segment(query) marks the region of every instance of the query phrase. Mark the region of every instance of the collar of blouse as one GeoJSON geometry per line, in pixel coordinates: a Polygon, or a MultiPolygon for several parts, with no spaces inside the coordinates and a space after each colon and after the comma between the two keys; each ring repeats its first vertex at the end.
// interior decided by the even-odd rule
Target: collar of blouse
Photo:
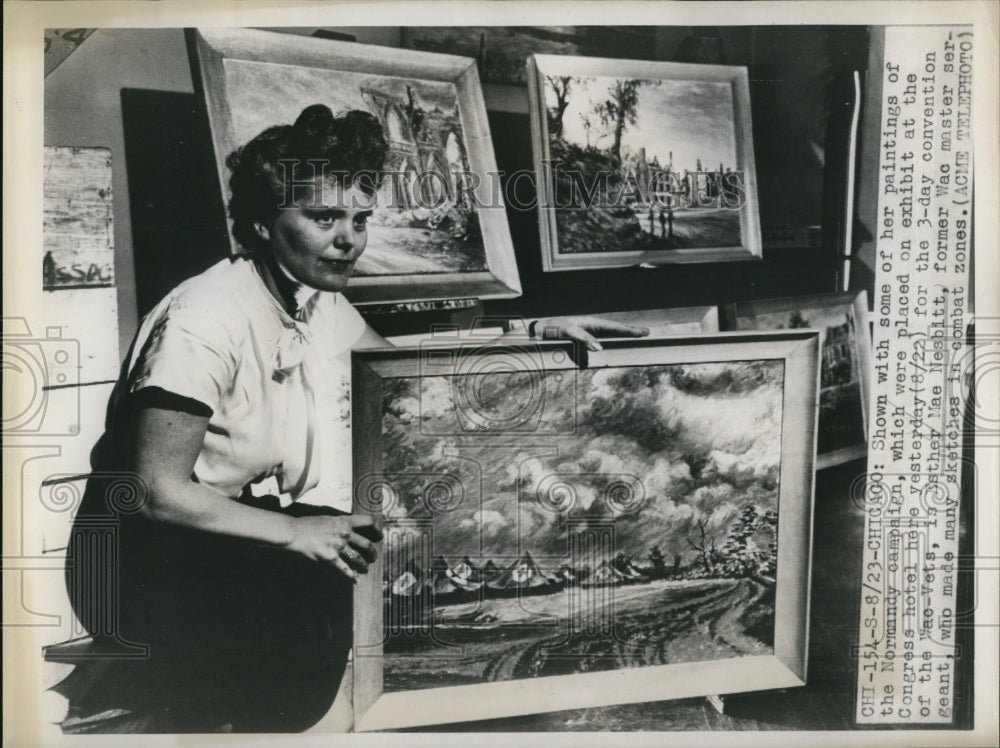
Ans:
{"type": "Polygon", "coordinates": [[[256,257],[255,262],[265,286],[285,314],[284,329],[278,339],[272,359],[274,371],[273,377],[277,381],[284,381],[302,363],[306,350],[312,339],[312,333],[308,325],[312,313],[320,296],[320,291],[298,281],[277,261],[272,258],[264,258],[256,257]]]}

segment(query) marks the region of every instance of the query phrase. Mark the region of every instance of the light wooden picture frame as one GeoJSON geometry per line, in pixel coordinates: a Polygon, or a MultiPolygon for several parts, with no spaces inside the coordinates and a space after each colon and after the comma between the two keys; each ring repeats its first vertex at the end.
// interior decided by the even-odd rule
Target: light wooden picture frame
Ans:
{"type": "Polygon", "coordinates": [[[376,209],[369,222],[368,245],[344,294],[354,303],[391,303],[466,298],[508,298],[520,295],[521,287],[499,181],[485,107],[474,59],[251,29],[188,29],[188,42],[207,107],[223,199],[229,201],[226,155],[270,126],[291,123],[308,104],[325,103],[335,114],[352,109],[368,110],[381,121],[390,148],[376,209]]]}
{"type": "Polygon", "coordinates": [[[605,341],[604,351],[586,353],[564,340],[525,346],[477,344],[355,352],[353,376],[355,511],[380,516],[385,532],[379,557],[355,591],[353,702],[356,730],[384,730],[607,705],[804,685],[806,673],[819,338],[812,330],[605,341]],[[733,634],[728,644],[676,622],[694,619],[680,611],[729,616],[716,624],[733,634]],[[721,487],[728,473],[745,478],[739,493],[721,487]]]}
{"type": "Polygon", "coordinates": [[[820,330],[823,353],[821,372],[819,428],[817,454],[817,469],[823,469],[865,456],[868,448],[867,442],[872,364],[871,340],[866,292],[862,291],[742,302],[725,306],[724,312],[726,330],[764,330],[814,328],[820,330]]]}
{"type": "Polygon", "coordinates": [[[533,151],[537,180],[543,270],[552,271],[625,266],[757,259],[762,255],[747,68],[734,66],[702,65],[535,54],[527,61],[533,151]]]}

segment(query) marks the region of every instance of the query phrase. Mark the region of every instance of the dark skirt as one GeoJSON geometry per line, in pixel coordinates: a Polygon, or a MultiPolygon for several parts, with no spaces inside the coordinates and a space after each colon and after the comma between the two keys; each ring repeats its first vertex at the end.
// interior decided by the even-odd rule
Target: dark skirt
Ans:
{"type": "MultiPolygon", "coordinates": [[[[128,684],[116,683],[121,708],[152,711],[157,732],[199,732],[230,724],[234,732],[301,732],[324,717],[337,693],[351,646],[353,585],[335,569],[284,549],[141,518],[136,512],[114,508],[107,481],[91,477],[74,525],[67,554],[67,587],[75,614],[98,643],[122,658],[118,668],[128,684]]],[[[300,504],[282,510],[274,496],[245,502],[296,516],[340,513],[300,504]]]]}

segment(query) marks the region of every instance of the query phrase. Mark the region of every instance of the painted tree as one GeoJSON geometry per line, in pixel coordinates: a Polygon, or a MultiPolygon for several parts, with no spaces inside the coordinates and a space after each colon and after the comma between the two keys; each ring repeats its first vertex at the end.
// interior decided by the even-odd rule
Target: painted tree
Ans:
{"type": "Polygon", "coordinates": [[[739,577],[760,574],[773,574],[776,567],[777,557],[777,512],[772,509],[765,510],[761,507],[753,504],[749,504],[744,507],[736,521],[732,524],[720,551],[724,575],[739,577]],[[765,537],[768,541],[768,546],[763,545],[765,537]]]}
{"type": "MultiPolygon", "coordinates": [[[[584,130],[586,138],[586,145],[588,149],[592,147],[591,137],[595,124],[592,118],[587,114],[581,114],[580,117],[582,126],[584,130]]],[[[598,135],[598,141],[604,136],[598,135]]]]}
{"type": "Polygon", "coordinates": [[[665,577],[667,573],[667,569],[665,557],[659,545],[655,545],[649,550],[648,557],[651,567],[651,575],[654,578],[661,578],[665,577]]]}
{"type": "Polygon", "coordinates": [[[549,135],[560,138],[563,128],[563,117],[568,106],[570,92],[573,84],[579,80],[571,76],[546,76],[546,80],[556,97],[556,103],[554,107],[548,107],[548,119],[549,135]]]}
{"type": "Polygon", "coordinates": [[[809,321],[805,318],[799,310],[795,310],[790,314],[788,323],[789,329],[793,329],[808,328],[810,325],[809,321]]]}
{"type": "Polygon", "coordinates": [[[757,531],[761,517],[756,506],[752,504],[746,504],[737,519],[730,527],[720,553],[723,558],[723,570],[726,576],[733,576],[737,577],[748,576],[756,572],[760,562],[758,551],[752,539],[757,531]]]}
{"type": "Polygon", "coordinates": [[[420,139],[424,118],[424,112],[422,108],[416,100],[415,92],[412,86],[406,85],[407,101],[407,105],[405,109],[413,137],[420,139]]]}
{"type": "Polygon", "coordinates": [[[770,534],[770,540],[759,570],[761,574],[772,575],[776,574],[777,564],[778,546],[777,542],[778,514],[776,510],[772,509],[767,509],[761,517],[760,527],[768,530],[770,534]]]}
{"type": "Polygon", "coordinates": [[[691,548],[692,548],[700,553],[704,569],[707,575],[711,576],[715,576],[716,572],[716,565],[719,555],[714,536],[708,530],[708,517],[705,517],[697,522],[698,537],[697,542],[689,537],[686,539],[691,548]]]}
{"type": "Polygon", "coordinates": [[[631,566],[632,568],[633,560],[630,555],[623,552],[618,552],[612,564],[615,569],[627,575],[632,573],[631,566]]]}
{"type": "Polygon", "coordinates": [[[605,125],[613,127],[614,137],[611,153],[621,162],[621,146],[622,136],[627,126],[636,124],[637,118],[638,90],[643,82],[639,80],[616,80],[608,91],[609,99],[596,105],[595,112],[605,125]]]}

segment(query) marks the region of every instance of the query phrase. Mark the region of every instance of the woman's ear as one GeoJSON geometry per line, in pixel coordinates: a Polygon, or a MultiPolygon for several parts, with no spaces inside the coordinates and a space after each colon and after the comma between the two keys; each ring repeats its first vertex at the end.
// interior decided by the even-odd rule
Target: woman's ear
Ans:
{"type": "Polygon", "coordinates": [[[270,237],[268,228],[264,224],[260,222],[255,222],[254,225],[255,232],[257,233],[258,237],[264,241],[269,241],[270,237]]]}

